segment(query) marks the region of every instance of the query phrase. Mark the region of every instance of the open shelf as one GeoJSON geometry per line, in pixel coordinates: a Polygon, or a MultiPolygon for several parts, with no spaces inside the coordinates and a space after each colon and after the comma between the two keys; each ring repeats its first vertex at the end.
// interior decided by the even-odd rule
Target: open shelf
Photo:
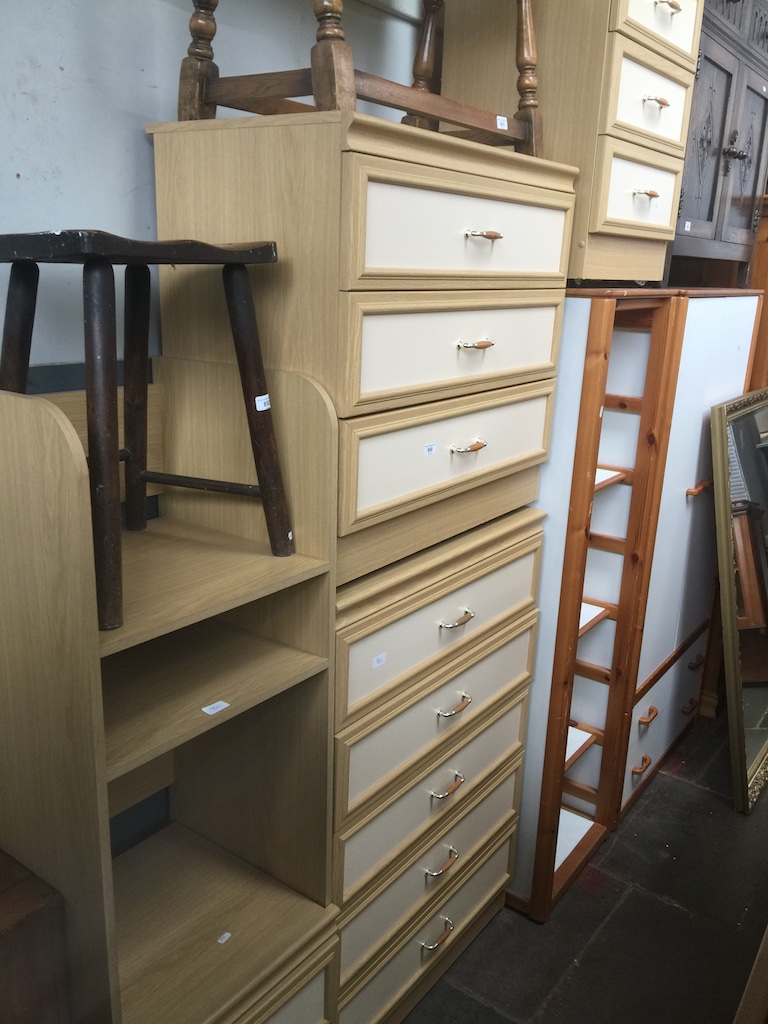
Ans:
{"type": "Polygon", "coordinates": [[[328,659],[269,641],[219,619],[212,619],[102,660],[107,772],[109,782],[163,753],[320,672],[328,666],[328,659]],[[218,710],[220,701],[228,705],[218,710]]]}
{"type": "Polygon", "coordinates": [[[565,765],[564,770],[568,771],[589,747],[596,742],[596,736],[592,733],[574,726],[569,725],[568,730],[565,757],[565,765]]]}
{"type": "Polygon", "coordinates": [[[253,1003],[259,990],[275,984],[335,921],[336,907],[320,907],[234,856],[176,823],[114,860],[114,877],[119,971],[124,1024],[207,1024],[211,1021],[237,1020],[253,1003]]]}
{"type": "Polygon", "coordinates": [[[609,617],[610,612],[608,608],[596,605],[583,601],[581,604],[578,628],[579,639],[600,622],[609,617]]]}
{"type": "Polygon", "coordinates": [[[623,471],[610,468],[606,468],[597,466],[595,472],[595,477],[594,492],[599,491],[615,484],[621,483],[627,479],[627,474],[623,471]]]}
{"type": "Polygon", "coordinates": [[[297,553],[288,557],[273,557],[268,546],[168,517],[148,521],[147,530],[137,532],[123,531],[123,626],[115,630],[101,632],[99,636],[101,657],[115,653],[317,576],[328,570],[329,563],[297,553]]]}

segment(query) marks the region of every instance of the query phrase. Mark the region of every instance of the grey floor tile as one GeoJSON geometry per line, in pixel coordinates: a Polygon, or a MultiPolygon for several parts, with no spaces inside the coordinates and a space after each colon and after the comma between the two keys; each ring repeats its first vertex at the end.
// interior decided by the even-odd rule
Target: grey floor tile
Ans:
{"type": "Polygon", "coordinates": [[[442,978],[426,995],[409,1014],[403,1024],[523,1024],[507,1016],[501,1016],[494,1009],[450,985],[442,978]]]}

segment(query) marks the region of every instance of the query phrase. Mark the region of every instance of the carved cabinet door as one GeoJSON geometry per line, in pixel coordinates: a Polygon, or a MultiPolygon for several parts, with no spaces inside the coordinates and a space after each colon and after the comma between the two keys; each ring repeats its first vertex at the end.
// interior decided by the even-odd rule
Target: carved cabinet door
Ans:
{"type": "Polygon", "coordinates": [[[706,35],[702,33],[700,65],[695,85],[683,177],[681,205],[676,233],[683,238],[713,240],[717,237],[722,199],[730,175],[726,173],[726,159],[722,153],[729,144],[727,136],[734,118],[739,61],[735,55],[706,35]]]}
{"type": "Polygon", "coordinates": [[[761,210],[766,176],[768,108],[768,79],[743,65],[738,98],[738,108],[730,127],[723,163],[726,186],[722,210],[723,222],[720,234],[723,241],[752,246],[761,210]]]}

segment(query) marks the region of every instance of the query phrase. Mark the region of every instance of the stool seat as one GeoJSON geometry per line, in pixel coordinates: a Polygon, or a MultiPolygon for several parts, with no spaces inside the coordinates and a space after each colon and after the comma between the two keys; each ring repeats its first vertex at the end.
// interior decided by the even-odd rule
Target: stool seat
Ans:
{"type": "Polygon", "coordinates": [[[271,241],[219,245],[193,240],[149,241],[132,239],[97,230],[58,231],[0,235],[0,263],[12,263],[0,354],[0,390],[26,393],[40,264],[82,264],[89,473],[99,629],[113,629],[122,625],[122,582],[119,461],[125,466],[125,525],[130,531],[146,528],[146,486],[150,483],[261,498],[272,554],[286,557],[295,551],[270,411],[271,405],[262,359],[248,265],[276,263],[276,244],[271,241]],[[149,265],[221,265],[224,290],[239,371],[258,485],[150,471],[147,467],[147,407],[150,288],[149,265]],[[114,264],[125,267],[124,362],[124,448],[118,446],[117,374],[114,264]]]}
{"type": "Polygon", "coordinates": [[[59,231],[0,235],[0,262],[32,261],[36,263],[80,264],[95,259],[103,259],[114,265],[160,265],[187,264],[216,265],[273,263],[277,261],[277,251],[275,241],[231,244],[212,244],[194,240],[136,240],[97,230],[64,230],[59,231]]]}

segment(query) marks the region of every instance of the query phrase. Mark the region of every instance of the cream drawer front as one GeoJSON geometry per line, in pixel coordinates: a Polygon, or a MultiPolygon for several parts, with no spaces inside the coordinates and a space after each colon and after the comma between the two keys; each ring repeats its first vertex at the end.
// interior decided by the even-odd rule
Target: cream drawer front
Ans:
{"type": "Polygon", "coordinates": [[[458,870],[464,870],[482,848],[483,841],[509,818],[514,809],[518,771],[504,779],[484,800],[460,821],[450,828],[440,840],[414,861],[379,895],[362,909],[341,931],[341,975],[343,983],[355,967],[370,956],[376,947],[386,940],[403,920],[417,913],[429,899],[433,899],[458,870]]]}
{"type": "Polygon", "coordinates": [[[615,32],[611,38],[613,48],[611,69],[614,86],[610,92],[603,132],[645,136],[652,145],[660,146],[673,155],[683,156],[685,148],[693,89],[694,75],[661,58],[615,32]]]}
{"type": "Polygon", "coordinates": [[[358,738],[352,738],[361,728],[352,726],[349,740],[342,733],[337,741],[340,747],[339,761],[347,766],[347,811],[354,809],[360,800],[371,795],[375,789],[394,777],[436,743],[469,721],[509,688],[529,680],[532,664],[535,617],[530,617],[523,632],[451,679],[439,688],[358,738]]]}
{"type": "Polygon", "coordinates": [[[497,274],[511,277],[538,273],[556,275],[560,273],[566,223],[564,211],[526,202],[424,188],[369,179],[367,191],[364,263],[366,274],[389,271],[438,272],[445,275],[497,274]],[[482,233],[492,233],[495,237],[483,237],[482,233]]]}
{"type": "Polygon", "coordinates": [[[348,678],[347,703],[350,709],[436,658],[456,643],[466,641],[500,616],[533,599],[539,551],[529,551],[514,560],[476,579],[472,580],[378,629],[373,628],[382,617],[377,615],[361,625],[345,631],[340,637],[338,658],[348,678]],[[349,638],[359,634],[361,628],[366,634],[351,642],[349,638]]]}
{"type": "Polygon", "coordinates": [[[409,409],[340,422],[341,470],[340,535],[391,518],[545,460],[549,443],[553,383],[547,381],[409,409]]]}
{"type": "Polygon", "coordinates": [[[673,2],[666,0],[614,0],[614,13],[611,26],[653,46],[661,52],[689,65],[695,64],[704,0],[677,0],[673,2]]]}
{"type": "Polygon", "coordinates": [[[264,1024],[324,1024],[328,1019],[325,1014],[325,975],[323,971],[310,981],[274,1014],[268,1017],[264,1024]]]}
{"type": "Polygon", "coordinates": [[[434,294],[398,293],[380,298],[347,294],[341,300],[348,305],[355,353],[359,361],[359,381],[349,409],[382,408],[423,398],[425,391],[436,398],[479,389],[481,385],[498,387],[554,375],[562,309],[562,294],[551,292],[518,294],[498,291],[490,296],[479,293],[434,294]]]}
{"type": "Polygon", "coordinates": [[[628,234],[637,237],[671,239],[674,234],[682,175],[683,160],[604,136],[599,141],[598,166],[602,166],[602,173],[597,175],[595,181],[596,196],[592,206],[590,230],[594,232],[628,234]]]}
{"type": "Polygon", "coordinates": [[[347,900],[353,891],[377,870],[402,846],[452,810],[455,805],[467,798],[475,784],[502,758],[509,758],[521,748],[518,739],[523,721],[524,697],[524,693],[511,708],[462,747],[444,759],[441,765],[430,772],[342,842],[343,884],[343,901],[347,900]]]}
{"type": "Polygon", "coordinates": [[[509,847],[506,842],[442,907],[416,934],[410,936],[402,948],[386,963],[369,984],[359,991],[340,1011],[340,1024],[377,1024],[394,1001],[438,960],[442,951],[450,948],[451,942],[483,907],[504,885],[508,878],[509,847]]]}

